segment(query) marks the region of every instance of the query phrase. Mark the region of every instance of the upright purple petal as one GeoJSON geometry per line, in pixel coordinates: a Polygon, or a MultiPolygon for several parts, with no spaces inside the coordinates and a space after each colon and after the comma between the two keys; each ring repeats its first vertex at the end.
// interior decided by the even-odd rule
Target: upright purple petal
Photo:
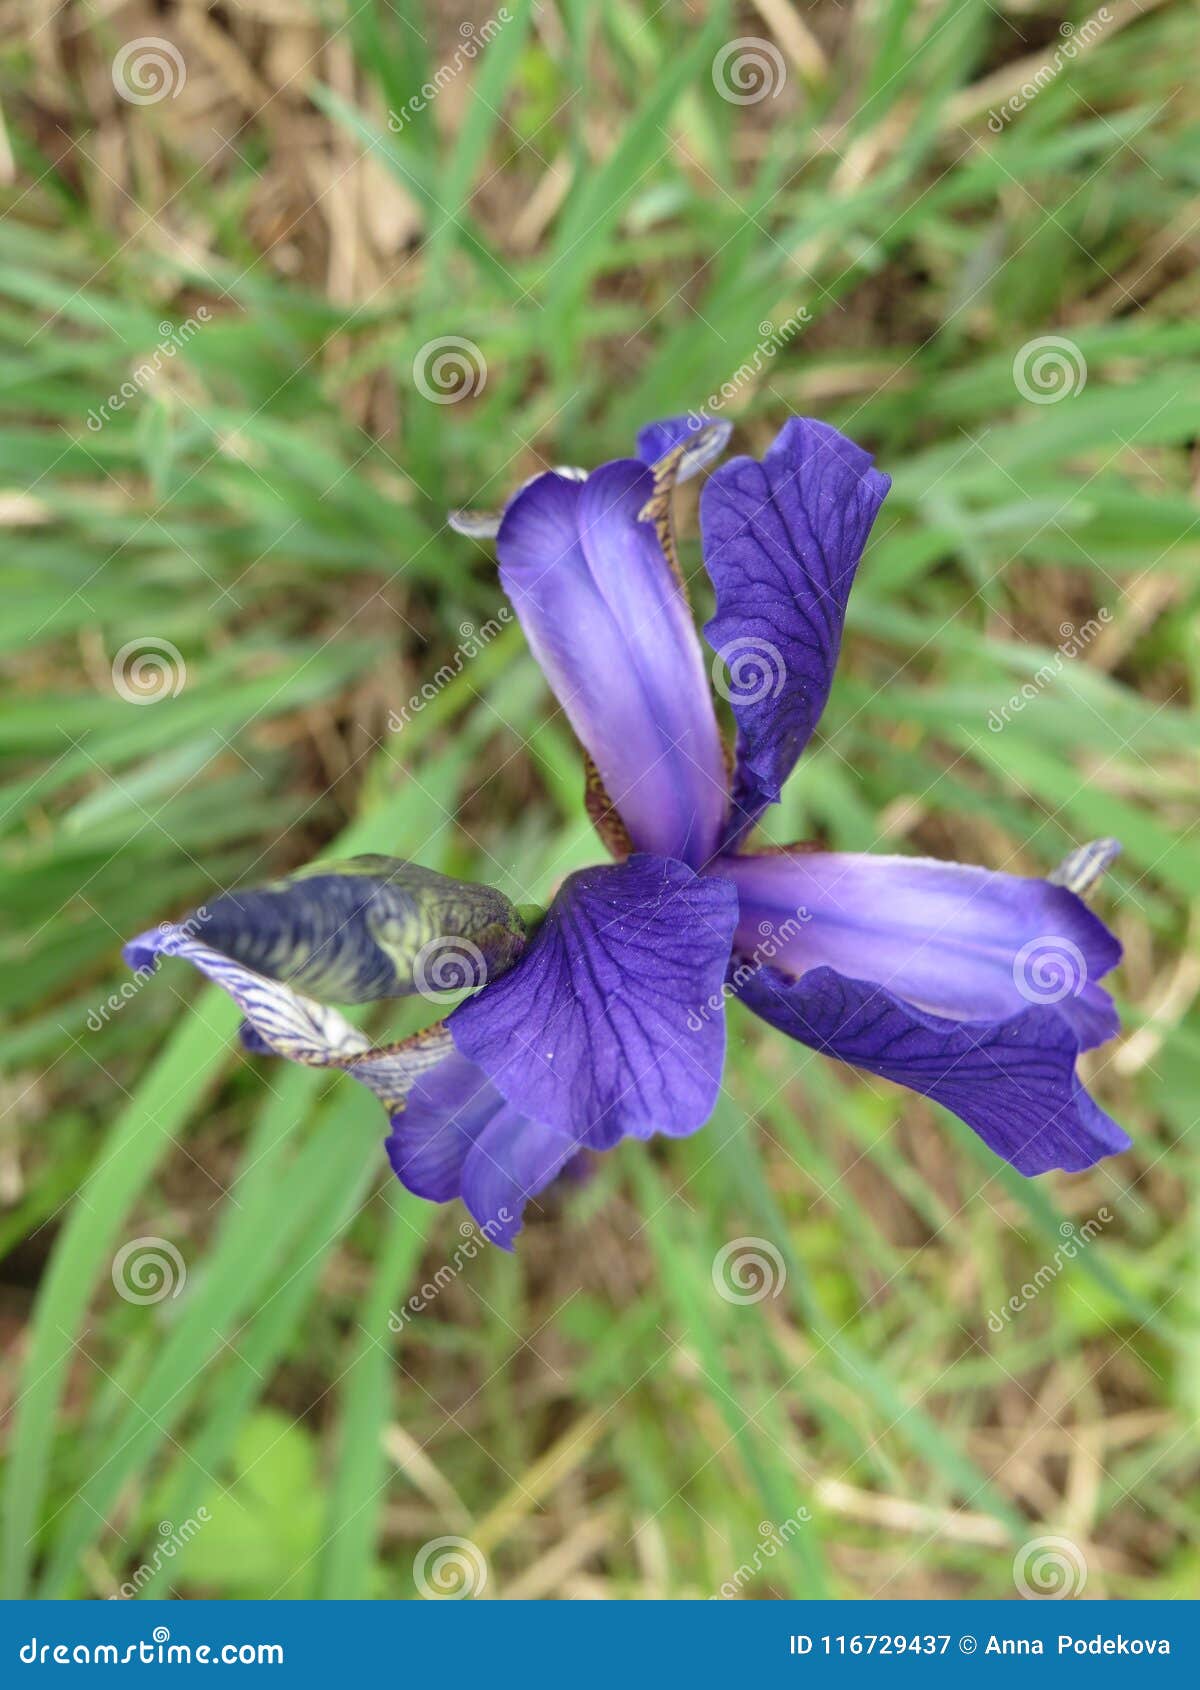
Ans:
{"type": "Polygon", "coordinates": [[[1088,1095],[1074,1071],[1080,1043],[1068,1021],[1053,1008],[1028,1008],[1006,1020],[955,1022],[914,1007],[886,987],[819,966],[795,981],[766,965],[752,972],[738,990],[745,1003],[772,1025],[815,1050],[929,1096],[964,1120],[996,1154],[1027,1176],[1057,1168],[1076,1172],[1129,1147],[1130,1139],[1088,1095]]]}
{"type": "Polygon", "coordinates": [[[1102,921],[1067,887],[951,862],[902,857],[801,851],[722,858],[713,868],[737,887],[739,898],[738,952],[761,957],[795,976],[822,965],[859,979],[877,981],[914,1006],[958,1020],[1004,1018],[1033,1005],[1053,1005],[1073,1028],[1083,1048],[1103,1042],[1119,1029],[1113,1000],[1097,982],[1119,962],[1121,946],[1102,921]]]}
{"type": "Polygon", "coordinates": [[[828,698],[841,641],[847,599],[868,534],[891,481],[873,468],[870,456],[831,426],[810,419],[792,418],[759,463],[745,456],[733,459],[713,473],[700,496],[705,561],[716,591],[717,611],[704,630],[728,675],[718,683],[729,698],[740,730],[733,814],[727,843],[741,837],[767,804],[778,800],[784,782],[816,726],[828,698]]]}
{"type": "Polygon", "coordinates": [[[699,642],[684,595],[662,551],[652,522],[640,518],[655,489],[651,470],[631,459],[605,465],[582,483],[552,473],[539,477],[509,504],[498,538],[501,577],[540,665],[599,774],[637,849],[677,857],[697,867],[712,854],[726,819],[728,786],[721,744],[699,642]]]}
{"type": "Polygon", "coordinates": [[[736,917],[734,889],[720,880],[698,877],[678,861],[637,854],[624,864],[587,869],[568,878],[518,968],[457,1009],[448,1021],[457,1049],[482,1068],[512,1106],[570,1138],[575,1145],[606,1149],[624,1135],[687,1134],[702,1125],[712,1110],[719,1086],[724,1050],[723,984],[736,917]]]}

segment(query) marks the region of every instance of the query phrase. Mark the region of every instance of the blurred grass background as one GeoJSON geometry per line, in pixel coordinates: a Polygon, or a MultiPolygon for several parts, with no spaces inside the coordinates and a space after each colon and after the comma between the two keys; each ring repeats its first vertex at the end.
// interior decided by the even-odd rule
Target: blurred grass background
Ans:
{"type": "MultiPolygon", "coordinates": [[[[1089,1597],[1195,1594],[1197,1362],[1197,694],[1200,125],[1188,96],[1200,32],[1191,0],[1116,0],[1093,16],[1064,0],[758,0],[757,5],[343,0],[85,6],[2,0],[0,219],[4,1060],[0,1219],[5,1594],[109,1596],[148,1566],[147,1594],[411,1597],[421,1546],[457,1534],[488,1560],[488,1596],[889,1595],[1014,1595],[1013,1557],[1042,1534],[1067,1536],[1086,1564],[1089,1597]],[[1126,850],[1097,899],[1127,947],[1116,985],[1128,1032],[1088,1062],[1097,1095],[1135,1134],[1136,1150],[1085,1175],[1023,1182],[931,1104],[813,1057],[733,1008],[726,1092],[714,1123],[690,1141],[621,1149],[533,1213],[517,1254],[462,1257],[462,1212],[409,1199],[386,1172],[378,1107],[350,1084],[240,1055],[230,1006],[178,966],[122,997],[121,937],[328,849],[390,851],[536,899],[600,851],[583,817],[578,752],[512,624],[397,733],[387,720],[502,605],[489,550],[446,529],[447,506],[493,504],[540,466],[624,454],[640,421],[700,405],[726,381],[740,449],[760,450],[790,411],[826,416],[871,448],[896,480],[856,588],[834,698],[769,833],[1045,871],[1075,842],[1115,832],[1126,850]],[[114,1257],[141,1238],[166,1239],[185,1266],[180,1294],[132,1304],[114,1288],[114,1257]],[[717,1251],[742,1237],[768,1240],[786,1271],[756,1303],[724,1301],[711,1278],[717,1251]],[[147,36],[168,42],[166,92],[139,104],[116,90],[113,57],[147,36]],[[146,706],[113,683],[117,654],[159,642],[169,684],[146,706]],[[1066,339],[1066,389],[1028,397],[1031,340],[1066,339]],[[470,341],[465,383],[430,389],[430,342],[470,341]],[[766,80],[721,84],[730,44],[748,37],[766,80]],[[461,1271],[411,1320],[394,1312],[459,1251],[461,1271]],[[1099,1233],[1064,1264],[1061,1245],[1099,1216],[1099,1233]],[[1041,1270],[1027,1308],[988,1321],[1041,1270]],[[185,1550],[154,1552],[200,1520],[185,1550]]],[[[694,520],[684,519],[684,557],[705,606],[694,520]]]]}

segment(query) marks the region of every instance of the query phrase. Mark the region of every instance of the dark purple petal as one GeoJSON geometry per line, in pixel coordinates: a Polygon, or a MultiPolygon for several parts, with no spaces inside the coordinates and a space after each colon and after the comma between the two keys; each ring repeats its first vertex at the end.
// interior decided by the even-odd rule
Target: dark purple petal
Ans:
{"type": "Polygon", "coordinates": [[[725,821],[728,787],[722,748],[698,639],[686,601],[664,555],[652,522],[639,519],[655,488],[650,470],[631,459],[605,465],[582,484],[553,473],[541,476],[511,502],[497,539],[502,580],[548,681],[596,767],[636,847],[700,865],[713,851],[725,821]]]}
{"type": "Polygon", "coordinates": [[[723,454],[732,432],[732,424],[724,419],[715,421],[699,413],[664,419],[647,425],[640,430],[637,437],[637,452],[639,460],[650,466],[657,464],[677,447],[683,445],[686,449],[680,461],[676,477],[677,482],[689,479],[715,461],[723,454]]]}
{"type": "Polygon", "coordinates": [[[787,423],[760,463],[741,456],[720,467],[707,482],[700,499],[705,561],[716,591],[717,612],[704,631],[728,673],[718,684],[729,699],[740,731],[730,842],[744,833],[767,803],[778,800],[784,782],[816,726],[828,698],[840,646],[847,598],[868,535],[891,480],[871,467],[871,456],[827,424],[795,417],[787,423]]]}
{"type": "Polygon", "coordinates": [[[1011,1018],[990,1022],[952,1021],[917,1009],[881,985],[844,976],[829,967],[817,967],[797,981],[788,979],[771,966],[754,970],[738,989],[744,1002],[773,1026],[818,1051],[927,1095],[960,1117],[999,1155],[1027,1176],[1057,1168],[1076,1172],[1129,1147],[1131,1140],[1088,1095],[1074,1071],[1080,1043],[1070,1025],[1054,1008],[1028,1008],[1011,1018]]]}
{"type": "Polygon", "coordinates": [[[574,1145],[605,1149],[624,1136],[690,1133],[706,1121],[717,1096],[724,1051],[722,988],[736,916],[736,895],[725,881],[698,877],[678,861],[636,854],[624,864],[587,869],[568,878],[517,969],[459,1007],[448,1021],[457,1048],[483,1068],[513,1106],[569,1137],[574,1145]]]}
{"type": "Polygon", "coordinates": [[[479,1068],[456,1051],[412,1086],[405,1108],[395,1114],[386,1147],[391,1165],[402,1183],[416,1195],[441,1203],[460,1196],[489,1240],[511,1250],[528,1201],[542,1190],[577,1151],[573,1141],[520,1115],[503,1098],[479,1068]]]}
{"type": "Polygon", "coordinates": [[[1105,1041],[1118,1031],[1118,1017],[1110,996],[1097,982],[1119,962],[1122,947],[1107,928],[1067,887],[955,863],[908,857],[799,851],[721,858],[713,871],[731,880],[739,892],[738,952],[772,962],[794,976],[823,965],[857,978],[878,981],[915,1006],[956,1020],[989,1020],[1014,1015],[1030,1005],[1054,1006],[1073,1027],[1083,1049],[1105,1041]]]}

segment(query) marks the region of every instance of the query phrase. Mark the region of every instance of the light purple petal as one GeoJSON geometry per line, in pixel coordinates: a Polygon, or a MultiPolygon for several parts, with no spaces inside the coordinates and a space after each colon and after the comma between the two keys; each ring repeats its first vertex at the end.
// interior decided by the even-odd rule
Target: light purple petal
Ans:
{"type": "Polygon", "coordinates": [[[483,1069],[513,1106],[570,1138],[575,1145],[606,1149],[623,1136],[691,1133],[709,1117],[717,1095],[724,1052],[723,985],[736,916],[734,889],[718,879],[698,877],[678,861],[636,854],[624,864],[587,869],[568,878],[517,969],[459,1007],[448,1021],[457,1048],[483,1069]]]}
{"type": "Polygon", "coordinates": [[[541,476],[514,499],[507,509],[497,544],[502,578],[536,657],[581,742],[588,750],[636,848],[701,865],[711,854],[724,825],[728,801],[727,775],[701,649],[682,590],[667,563],[652,522],[639,519],[655,488],[650,470],[631,459],[601,467],[582,484],[553,473],[541,476]]]}
{"type": "Polygon", "coordinates": [[[792,418],[760,462],[739,456],[716,470],[700,496],[705,562],[716,589],[717,611],[704,630],[721,663],[718,684],[729,699],[740,731],[729,843],[744,833],[768,803],[778,800],[784,782],[816,726],[829,695],[841,641],[847,599],[868,534],[891,481],[873,468],[870,456],[835,429],[812,419],[792,418]]]}
{"type": "Polygon", "coordinates": [[[991,1022],[952,1021],[913,1007],[883,986],[818,967],[795,981],[767,965],[751,973],[738,990],[744,1001],[773,1026],[818,1051],[929,1096],[964,1120],[996,1154],[1027,1176],[1057,1168],[1076,1172],[1130,1146],[1130,1139],[1088,1095],[1074,1071],[1080,1043],[1068,1022],[1054,1008],[1028,1008],[1008,1019],[991,1022]]]}
{"type": "Polygon", "coordinates": [[[1074,1028],[1083,1048],[1103,1042],[1119,1030],[1115,1006],[1097,981],[1118,963],[1122,948],[1103,922],[1064,886],[951,862],[893,856],[798,851],[722,858],[713,869],[738,887],[739,900],[738,952],[763,959],[796,976],[820,965],[880,983],[913,1005],[953,1019],[993,1019],[1015,1015],[1030,1005],[1053,1005],[1074,1028]]]}

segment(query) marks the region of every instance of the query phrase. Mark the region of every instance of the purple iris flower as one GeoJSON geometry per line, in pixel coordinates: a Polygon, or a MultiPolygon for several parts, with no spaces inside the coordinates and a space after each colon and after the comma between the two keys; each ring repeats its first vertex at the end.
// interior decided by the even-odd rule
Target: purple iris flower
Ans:
{"type": "Polygon", "coordinates": [[[355,1073],[391,1111],[390,1163],[408,1190],[438,1202],[460,1196],[488,1237],[510,1249],[528,1201],[584,1152],[609,1150],[623,1138],[692,1134],[711,1116],[721,1082],[729,994],[800,1043],[934,1098],[1023,1174],[1084,1169],[1131,1142],[1090,1097],[1075,1073],[1078,1055],[1115,1034],[1118,1016],[1100,980],[1120,959],[1119,943],[1079,897],[1116,852],[1111,840],[1080,848],[1047,880],[913,857],[747,847],[747,836],[782,786],[817,725],[831,688],[852,580],[889,483],[864,451],[827,424],[792,418],[760,461],[738,456],[712,472],[700,499],[703,552],[717,607],[704,630],[738,731],[731,768],[672,538],[673,485],[719,457],[729,429],[681,417],[642,430],[636,458],[536,476],[493,518],[460,512],[455,527],[496,538],[501,580],[546,677],[587,754],[587,805],[615,862],[570,875],[545,914],[517,910],[498,894],[379,857],[322,865],[260,892],[226,895],[182,924],[143,934],[125,953],[141,969],[163,953],[185,956],[228,989],[243,1009],[249,1046],[355,1073]],[[395,1046],[375,1047],[323,1000],[356,1001],[426,989],[429,971],[450,964],[451,984],[481,987],[428,1032],[395,1046]]]}

